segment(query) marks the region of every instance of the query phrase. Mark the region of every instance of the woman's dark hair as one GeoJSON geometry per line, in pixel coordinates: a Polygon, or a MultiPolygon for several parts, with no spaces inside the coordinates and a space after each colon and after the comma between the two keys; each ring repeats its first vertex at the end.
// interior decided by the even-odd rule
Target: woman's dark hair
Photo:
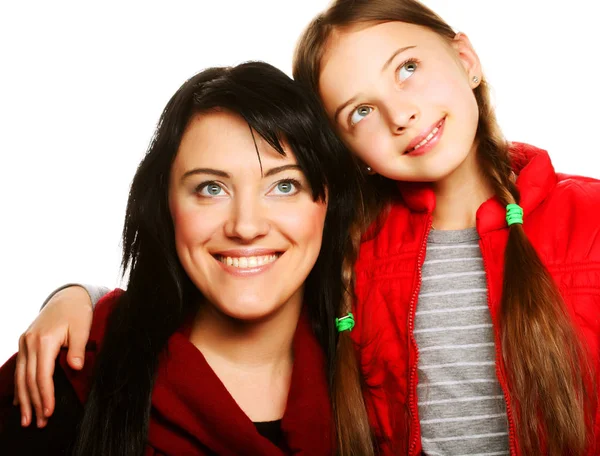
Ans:
{"type": "Polygon", "coordinates": [[[284,73],[265,63],[251,62],[234,67],[207,69],[185,82],[170,100],[163,112],[148,151],[138,168],[131,186],[123,232],[123,271],[129,270],[128,286],[109,318],[101,351],[98,356],[93,383],[86,405],[74,454],[87,456],[142,455],[147,440],[153,384],[159,360],[170,336],[196,311],[202,296],[181,267],[175,248],[173,224],[168,205],[168,185],[170,171],[186,127],[194,116],[216,110],[226,110],[240,115],[251,128],[283,155],[281,141],[285,140],[293,152],[310,185],[315,201],[327,199],[328,205],[320,254],[305,283],[305,302],[313,330],[326,355],[329,384],[334,385],[337,336],[334,320],[347,306],[348,286],[341,275],[344,254],[349,242],[348,228],[356,211],[356,172],[350,155],[328,126],[320,104],[284,73]]]}

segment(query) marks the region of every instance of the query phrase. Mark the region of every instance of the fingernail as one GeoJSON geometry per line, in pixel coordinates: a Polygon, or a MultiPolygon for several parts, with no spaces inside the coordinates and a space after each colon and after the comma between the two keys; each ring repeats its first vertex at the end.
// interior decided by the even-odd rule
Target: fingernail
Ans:
{"type": "Polygon", "coordinates": [[[44,414],[47,418],[48,417],[50,416],[50,412],[49,408],[45,408],[44,410],[44,414]]]}
{"type": "Polygon", "coordinates": [[[37,421],[37,426],[38,428],[42,428],[44,425],[45,424],[43,418],[38,418],[37,421]]]}
{"type": "Polygon", "coordinates": [[[83,364],[83,362],[81,358],[77,357],[75,358],[73,358],[73,364],[78,367],[81,367],[83,364]]]}
{"type": "Polygon", "coordinates": [[[27,421],[27,416],[23,416],[21,420],[21,423],[23,427],[26,427],[27,425],[28,419],[27,421]]]}

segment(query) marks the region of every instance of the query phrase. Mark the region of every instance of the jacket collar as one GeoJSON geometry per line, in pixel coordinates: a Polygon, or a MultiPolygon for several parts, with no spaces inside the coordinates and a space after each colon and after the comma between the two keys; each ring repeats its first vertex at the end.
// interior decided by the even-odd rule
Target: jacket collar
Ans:
{"type": "MultiPolygon", "coordinates": [[[[148,444],[164,454],[189,455],[217,454],[225,456],[236,456],[242,454],[250,456],[326,456],[334,453],[335,437],[326,371],[325,355],[312,330],[307,313],[302,312],[293,340],[294,363],[286,407],[281,424],[285,442],[281,449],[259,434],[254,424],[240,408],[211,368],[202,354],[189,340],[189,322],[169,338],[167,349],[160,358],[152,395],[152,407],[148,437],[148,444]]],[[[65,349],[61,352],[60,363],[81,402],[85,403],[92,383],[97,352],[101,347],[107,319],[123,291],[115,290],[104,297],[96,306],[88,345],[86,349],[86,361],[83,370],[75,371],[68,367],[65,349]]]]}
{"type": "MultiPolygon", "coordinates": [[[[556,185],[557,177],[547,151],[522,143],[512,143],[510,149],[513,160],[513,170],[517,176],[516,184],[521,196],[520,205],[524,210],[524,219],[540,205],[556,185]]],[[[400,182],[398,185],[404,202],[411,211],[431,214],[435,207],[435,195],[430,184],[426,183],[414,183],[400,182]]],[[[506,210],[495,195],[482,204],[478,210],[476,216],[477,229],[480,235],[496,230],[506,228],[506,210]]]]}
{"type": "Polygon", "coordinates": [[[333,428],[323,352],[312,332],[307,316],[303,313],[298,323],[293,343],[294,363],[288,400],[281,424],[285,442],[285,449],[280,449],[259,434],[255,426],[240,408],[211,368],[200,351],[190,342],[182,330],[171,337],[166,355],[161,360],[152,397],[153,416],[150,427],[149,442],[155,448],[169,450],[169,454],[186,454],[195,445],[204,446],[219,455],[280,456],[287,455],[326,456],[333,452],[333,428]]]}

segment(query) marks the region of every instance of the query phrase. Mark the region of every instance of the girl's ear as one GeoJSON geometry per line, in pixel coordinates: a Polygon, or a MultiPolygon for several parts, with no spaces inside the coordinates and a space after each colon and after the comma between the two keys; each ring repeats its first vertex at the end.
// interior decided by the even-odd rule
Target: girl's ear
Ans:
{"type": "Polygon", "coordinates": [[[478,86],[482,79],[482,73],[481,64],[479,58],[466,34],[458,32],[450,44],[456,52],[458,60],[464,69],[467,77],[472,88],[474,88],[478,86]]]}

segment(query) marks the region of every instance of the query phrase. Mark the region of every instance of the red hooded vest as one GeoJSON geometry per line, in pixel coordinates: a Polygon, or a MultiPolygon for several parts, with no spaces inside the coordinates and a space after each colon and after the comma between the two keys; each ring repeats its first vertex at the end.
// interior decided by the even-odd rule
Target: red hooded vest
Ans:
{"type": "MultiPolygon", "coordinates": [[[[422,448],[417,403],[417,372],[418,348],[413,335],[414,320],[421,280],[421,272],[435,201],[434,193],[429,186],[421,184],[401,184],[402,201],[393,204],[376,235],[363,241],[356,268],[357,324],[353,336],[358,346],[364,375],[368,386],[366,396],[370,417],[385,454],[401,454],[418,455],[422,448]]],[[[524,230],[557,284],[584,342],[589,348],[596,375],[600,367],[600,180],[556,174],[547,153],[528,145],[515,143],[512,147],[515,156],[514,165],[524,216],[524,230]]],[[[488,285],[488,301],[495,332],[497,375],[507,401],[511,455],[520,454],[516,444],[515,426],[508,397],[506,375],[500,347],[499,319],[504,265],[504,253],[508,237],[505,209],[495,197],[483,203],[477,212],[476,222],[488,285]]],[[[596,448],[590,448],[589,454],[600,455],[600,416],[596,409],[593,441],[596,448]]]]}

